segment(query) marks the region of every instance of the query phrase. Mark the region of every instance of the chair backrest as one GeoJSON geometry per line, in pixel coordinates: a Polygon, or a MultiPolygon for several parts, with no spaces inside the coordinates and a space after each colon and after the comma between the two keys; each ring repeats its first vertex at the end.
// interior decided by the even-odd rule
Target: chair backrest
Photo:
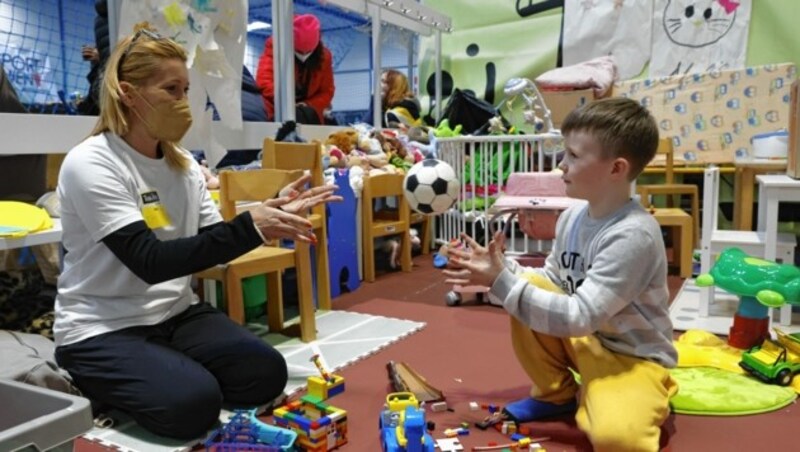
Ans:
{"type": "Polygon", "coordinates": [[[290,171],[271,169],[257,169],[259,170],[235,171],[224,171],[219,174],[220,184],[220,209],[223,217],[227,222],[236,216],[236,203],[242,201],[251,201],[260,202],[276,196],[280,190],[291,182],[302,176],[303,172],[299,170],[290,171]]]}
{"type": "Polygon", "coordinates": [[[703,203],[701,241],[702,247],[709,246],[713,232],[718,229],[719,187],[720,174],[718,166],[709,166],[704,171],[703,203]]]}
{"type": "MultiPolygon", "coordinates": [[[[262,151],[262,168],[270,168],[282,170],[308,170],[311,174],[311,185],[316,187],[324,184],[324,180],[322,162],[322,150],[320,141],[312,141],[311,143],[277,142],[271,138],[265,138],[262,151]]],[[[313,213],[324,214],[325,208],[324,204],[321,204],[312,209],[313,213]]]]}
{"type": "Polygon", "coordinates": [[[408,223],[410,219],[410,207],[405,199],[403,185],[405,176],[401,174],[380,174],[364,177],[362,194],[363,202],[362,215],[370,215],[370,219],[373,212],[373,200],[379,198],[396,197],[398,208],[399,221],[408,223]]]}
{"type": "Polygon", "coordinates": [[[665,138],[660,138],[659,141],[656,153],[658,155],[660,154],[665,156],[665,184],[672,184],[674,181],[674,175],[673,170],[674,164],[673,141],[671,137],[667,137],[665,138]]]}
{"type": "Polygon", "coordinates": [[[324,183],[322,163],[322,154],[321,143],[318,141],[313,141],[309,143],[277,142],[271,138],[266,138],[263,145],[262,168],[271,168],[285,170],[296,170],[300,169],[310,171],[312,176],[312,184],[316,186],[324,183]]]}

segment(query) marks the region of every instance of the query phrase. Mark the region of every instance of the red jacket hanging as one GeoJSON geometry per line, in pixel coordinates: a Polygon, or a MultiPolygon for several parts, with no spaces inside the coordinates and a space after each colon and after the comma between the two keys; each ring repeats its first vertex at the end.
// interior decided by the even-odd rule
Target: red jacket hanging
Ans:
{"type": "MultiPolygon", "coordinates": [[[[310,74],[306,88],[306,95],[304,99],[296,98],[295,103],[304,102],[315,110],[322,125],[323,122],[323,110],[331,105],[335,90],[333,75],[333,62],[331,52],[323,46],[322,60],[319,69],[310,74]]],[[[264,51],[259,61],[256,77],[256,83],[261,88],[264,105],[270,120],[274,120],[274,105],[275,85],[273,77],[273,51],[272,36],[266,40],[264,51]]],[[[295,86],[302,82],[302,65],[295,61],[295,86]]]]}

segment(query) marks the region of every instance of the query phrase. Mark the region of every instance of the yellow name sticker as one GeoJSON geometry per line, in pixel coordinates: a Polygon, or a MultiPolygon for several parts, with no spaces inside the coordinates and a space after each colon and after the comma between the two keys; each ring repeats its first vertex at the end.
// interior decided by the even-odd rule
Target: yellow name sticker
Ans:
{"type": "Polygon", "coordinates": [[[170,225],[171,223],[168,213],[161,203],[158,195],[156,191],[151,191],[140,194],[143,202],[141,211],[144,219],[148,227],[152,229],[156,229],[163,228],[170,225]]]}

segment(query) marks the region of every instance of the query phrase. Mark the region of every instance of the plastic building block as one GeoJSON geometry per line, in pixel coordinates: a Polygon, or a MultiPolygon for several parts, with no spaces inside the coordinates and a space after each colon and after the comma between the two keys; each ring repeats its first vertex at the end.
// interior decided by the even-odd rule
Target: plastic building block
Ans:
{"type": "Polygon", "coordinates": [[[314,355],[311,359],[320,372],[321,377],[312,376],[308,378],[308,393],[297,401],[291,402],[273,411],[273,418],[276,425],[289,429],[297,434],[296,448],[309,452],[325,452],[336,449],[347,443],[347,411],[325,403],[327,399],[343,392],[345,388],[344,378],[338,375],[328,373],[322,365],[318,355],[314,355]]]}
{"type": "Polygon", "coordinates": [[[447,411],[447,403],[445,402],[436,402],[430,405],[432,411],[435,412],[442,412],[447,411]]]}
{"type": "Polygon", "coordinates": [[[321,452],[333,450],[347,443],[347,411],[326,404],[317,397],[307,395],[301,398],[299,402],[290,403],[273,411],[274,424],[293,431],[297,434],[296,446],[306,451],[313,452],[321,452]]]}

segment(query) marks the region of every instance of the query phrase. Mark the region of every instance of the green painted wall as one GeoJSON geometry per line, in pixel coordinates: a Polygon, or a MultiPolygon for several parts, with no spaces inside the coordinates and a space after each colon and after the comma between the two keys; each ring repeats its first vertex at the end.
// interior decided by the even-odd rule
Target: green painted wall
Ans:
{"type": "MultiPolygon", "coordinates": [[[[498,102],[502,96],[502,84],[511,77],[520,76],[533,78],[555,66],[561,23],[562,7],[523,18],[516,10],[517,0],[424,0],[425,4],[450,16],[453,20],[454,33],[442,35],[443,55],[442,59],[443,69],[451,74],[455,87],[472,89],[482,98],[490,84],[487,80],[487,65],[493,65],[495,73],[494,87],[494,101],[498,102]]],[[[747,57],[747,66],[787,62],[800,63],[800,0],[753,0],[747,57]]],[[[433,59],[433,38],[421,40],[420,53],[420,96],[423,101],[423,110],[427,111],[429,106],[426,85],[434,70],[433,59]]],[[[539,5],[548,2],[534,0],[528,3],[539,5]]],[[[656,0],[656,8],[661,4],[666,0],[656,0]]],[[[646,68],[641,77],[648,75],[646,68]]]]}

